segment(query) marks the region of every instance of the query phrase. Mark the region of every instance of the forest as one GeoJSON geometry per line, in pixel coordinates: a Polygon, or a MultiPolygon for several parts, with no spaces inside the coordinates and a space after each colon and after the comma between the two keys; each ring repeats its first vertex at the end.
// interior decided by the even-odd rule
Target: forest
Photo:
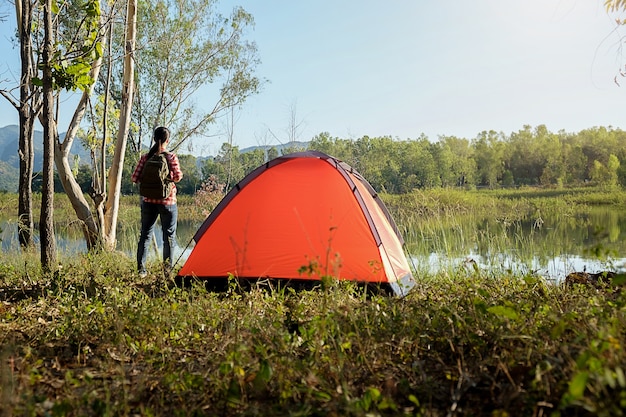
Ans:
{"type": "MultiPolygon", "coordinates": [[[[237,145],[223,144],[217,156],[210,158],[197,158],[191,155],[179,155],[186,176],[178,186],[180,194],[195,194],[198,190],[210,186],[225,192],[259,165],[279,155],[308,149],[321,151],[344,161],[364,176],[378,192],[401,194],[417,189],[460,187],[469,189],[531,186],[554,187],[576,187],[586,185],[613,187],[626,185],[626,146],[626,132],[608,127],[594,127],[576,133],[550,132],[544,125],[535,127],[525,126],[520,130],[507,135],[493,131],[484,131],[472,140],[450,136],[441,136],[435,141],[422,135],[416,140],[365,136],[358,139],[344,139],[332,136],[328,133],[320,133],[309,142],[293,142],[293,146],[264,148],[258,147],[242,153],[237,145]]],[[[131,166],[126,166],[122,189],[125,194],[136,193],[135,187],[130,181],[131,166]]],[[[82,185],[86,192],[91,181],[85,169],[82,185]]]]}
{"type": "MultiPolygon", "coordinates": [[[[258,166],[280,155],[309,149],[323,152],[345,161],[361,174],[380,192],[400,194],[415,190],[453,187],[469,189],[486,188],[505,188],[525,186],[556,187],[602,186],[600,187],[626,186],[626,142],[626,132],[610,127],[594,127],[575,133],[551,132],[543,125],[532,127],[528,125],[508,135],[486,130],[473,139],[441,135],[436,141],[422,135],[416,140],[366,136],[356,139],[345,139],[332,136],[326,132],[319,134],[307,142],[294,141],[282,147],[270,146],[241,149],[238,145],[223,144],[218,154],[211,157],[199,157],[186,153],[178,154],[185,177],[178,185],[179,194],[193,195],[198,191],[210,186],[224,193],[258,166]]],[[[122,183],[122,192],[127,195],[137,194],[137,188],[129,179],[140,153],[129,148],[122,183]]],[[[89,164],[76,166],[77,179],[84,193],[90,192],[92,182],[92,170],[89,164]]],[[[58,176],[55,180],[55,192],[64,192],[58,176]]],[[[39,192],[41,183],[35,179],[34,190],[39,192]]]]}

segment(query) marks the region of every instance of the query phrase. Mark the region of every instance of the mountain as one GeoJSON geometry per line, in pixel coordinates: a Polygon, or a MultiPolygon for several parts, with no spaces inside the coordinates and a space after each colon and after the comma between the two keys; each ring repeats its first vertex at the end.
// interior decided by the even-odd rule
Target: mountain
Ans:
{"type": "Polygon", "coordinates": [[[266,152],[270,149],[273,148],[277,150],[280,155],[283,150],[289,149],[294,151],[294,149],[299,150],[308,149],[310,142],[293,141],[282,144],[276,145],[269,145],[253,146],[244,148],[240,150],[240,153],[250,152],[255,150],[260,149],[266,152]]]}
{"type": "Polygon", "coordinates": [[[0,190],[11,191],[17,191],[19,174],[19,170],[9,165],[7,162],[0,160],[0,190]]]}
{"type": "MultiPolygon", "coordinates": [[[[19,141],[19,125],[8,125],[10,126],[0,127],[0,190],[13,192],[17,192],[19,172],[19,159],[18,155],[19,141]]],[[[43,163],[43,132],[39,131],[35,131],[34,136],[34,146],[35,150],[34,167],[34,171],[41,171],[43,163]]],[[[90,157],[88,153],[77,140],[72,145],[70,153],[79,156],[81,161],[88,162],[90,157]]],[[[70,157],[71,161],[74,158],[70,157]]]]}

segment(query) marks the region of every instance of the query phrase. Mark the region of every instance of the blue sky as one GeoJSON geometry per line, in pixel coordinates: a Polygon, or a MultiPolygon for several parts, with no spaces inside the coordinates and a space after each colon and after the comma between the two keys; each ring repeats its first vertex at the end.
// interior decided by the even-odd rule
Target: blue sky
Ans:
{"type": "MultiPolygon", "coordinates": [[[[421,1],[417,0],[354,1],[221,0],[218,7],[225,12],[238,4],[255,16],[256,27],[248,34],[257,44],[261,61],[257,74],[269,80],[261,92],[236,113],[234,144],[241,147],[285,142],[294,108],[300,140],[307,140],[324,131],[335,137],[356,139],[365,135],[415,139],[424,134],[434,141],[441,135],[474,138],[483,130],[493,130],[509,134],[529,125],[545,124],[549,130],[574,132],[596,126],[625,127],[626,77],[620,87],[613,82],[626,61],[621,55],[620,30],[616,31],[613,17],[606,15],[602,0],[472,0],[421,1]]],[[[195,148],[206,154],[215,153],[227,138],[217,135],[195,148]]],[[[0,126],[17,122],[17,113],[0,100],[0,126]]],[[[17,55],[6,41],[7,24],[2,23],[0,50],[17,55]]],[[[6,78],[8,61],[0,64],[0,80],[6,78]]],[[[214,133],[225,129],[218,123],[214,133]]]]}

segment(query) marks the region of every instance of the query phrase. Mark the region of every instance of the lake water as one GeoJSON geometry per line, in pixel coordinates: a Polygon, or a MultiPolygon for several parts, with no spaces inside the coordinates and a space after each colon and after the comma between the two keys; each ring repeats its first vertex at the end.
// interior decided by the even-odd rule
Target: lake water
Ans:
{"type": "Polygon", "coordinates": [[[512,221],[487,215],[481,217],[445,219],[411,230],[405,230],[404,234],[415,270],[427,273],[444,270],[454,271],[459,268],[479,268],[497,274],[508,271],[518,274],[533,273],[554,281],[561,281],[568,274],[575,271],[600,272],[605,271],[626,272],[626,213],[613,207],[593,207],[588,212],[576,214],[570,213],[558,213],[541,217],[532,215],[528,219],[512,221]]]}
{"type": "MultiPolygon", "coordinates": [[[[483,272],[498,274],[509,271],[519,274],[535,273],[553,281],[561,281],[569,272],[578,271],[598,272],[608,270],[626,273],[626,213],[615,208],[599,207],[578,215],[562,215],[518,221],[511,221],[486,217],[432,219],[411,229],[400,227],[403,232],[411,266],[417,271],[417,275],[432,274],[442,271],[453,273],[459,269],[478,268],[483,272]]],[[[57,248],[60,253],[69,254],[84,252],[86,248],[80,232],[73,227],[56,231],[57,248]]],[[[193,246],[192,237],[202,222],[180,221],[178,228],[178,249],[174,258],[182,265],[193,246]]],[[[2,252],[18,251],[16,220],[0,219],[2,252]]],[[[138,233],[137,225],[131,227],[120,225],[118,233],[118,249],[134,257],[138,233]]],[[[160,228],[157,223],[155,238],[160,249],[162,243],[160,228]]],[[[151,257],[157,256],[153,249],[151,257]]]]}
{"type": "MultiPolygon", "coordinates": [[[[56,227],[55,234],[57,245],[57,249],[60,254],[70,254],[86,252],[86,244],[83,238],[82,233],[77,227],[61,228],[56,227]]],[[[177,233],[178,246],[176,255],[176,259],[181,258],[180,262],[182,262],[191,250],[192,244],[191,240],[195,232],[201,224],[200,222],[179,221],[177,233]]],[[[139,233],[139,224],[135,225],[119,225],[117,235],[118,244],[116,248],[134,258],[136,250],[139,233]]],[[[0,235],[2,251],[7,252],[19,250],[19,243],[17,233],[17,224],[15,220],[9,220],[0,218],[0,235]]],[[[160,252],[162,247],[162,237],[159,220],[154,228],[154,238],[160,252]]],[[[149,257],[156,258],[156,253],[153,245],[149,257]]],[[[35,241],[38,242],[38,232],[36,229],[35,234],[35,241]]]]}

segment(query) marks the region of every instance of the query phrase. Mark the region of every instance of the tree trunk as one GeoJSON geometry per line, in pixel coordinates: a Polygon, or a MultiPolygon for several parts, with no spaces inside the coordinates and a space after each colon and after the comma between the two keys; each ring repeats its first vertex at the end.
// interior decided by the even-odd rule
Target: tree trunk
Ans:
{"type": "Polygon", "coordinates": [[[116,243],[116,232],[122,176],[126,146],[130,124],[134,87],[134,55],[136,35],[137,0],[128,0],[127,6],[125,51],[121,109],[120,114],[119,127],[115,150],[108,178],[109,188],[105,209],[105,217],[104,244],[106,249],[111,250],[115,249],[116,243]]]}
{"type": "Polygon", "coordinates": [[[74,176],[71,168],[68,155],[64,150],[65,141],[57,146],[55,153],[55,163],[60,180],[76,214],[81,224],[86,243],[87,249],[90,251],[100,247],[100,242],[99,229],[88,202],[74,176]]]}
{"type": "Polygon", "coordinates": [[[109,105],[113,61],[112,54],[113,28],[114,20],[111,19],[108,30],[108,38],[107,73],[105,78],[103,115],[102,124],[102,140],[100,148],[100,164],[94,163],[94,172],[93,189],[91,193],[91,197],[93,201],[99,225],[99,230],[105,231],[105,199],[107,191],[107,186],[106,175],[107,169],[106,160],[107,162],[106,154],[108,131],[108,103],[109,105]]]}
{"type": "Polygon", "coordinates": [[[33,236],[34,226],[32,207],[32,178],[34,159],[33,143],[34,125],[34,117],[30,117],[28,106],[22,101],[19,111],[20,134],[19,135],[19,166],[20,168],[18,190],[18,238],[20,246],[25,249],[30,248],[34,246],[33,236]]]}
{"type": "Polygon", "coordinates": [[[52,31],[52,9],[51,0],[46,0],[44,7],[44,25],[45,41],[43,55],[43,89],[44,99],[43,103],[44,115],[44,143],[42,200],[40,223],[41,262],[43,271],[50,272],[53,264],[56,260],[56,245],[54,231],[54,211],[53,207],[54,199],[54,192],[53,171],[55,132],[54,125],[54,102],[51,61],[53,52],[52,31]]]}
{"type": "Polygon", "coordinates": [[[32,43],[31,36],[32,8],[29,0],[23,2],[16,0],[15,5],[17,22],[20,44],[21,71],[20,86],[20,102],[18,107],[20,131],[19,136],[19,147],[18,154],[20,171],[18,189],[18,238],[20,246],[26,249],[34,246],[33,236],[34,226],[32,207],[32,177],[34,161],[34,148],[33,139],[37,105],[36,95],[31,96],[31,80],[33,71],[32,64],[32,43]]]}

